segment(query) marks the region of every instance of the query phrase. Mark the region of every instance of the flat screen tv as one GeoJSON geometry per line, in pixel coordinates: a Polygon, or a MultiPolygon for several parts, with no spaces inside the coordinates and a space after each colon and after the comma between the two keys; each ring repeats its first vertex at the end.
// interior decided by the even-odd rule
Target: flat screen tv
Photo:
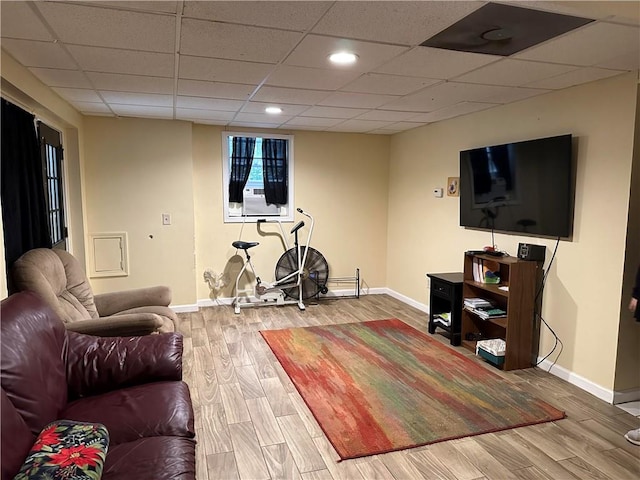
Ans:
{"type": "Polygon", "coordinates": [[[460,225],[465,227],[501,231],[535,236],[570,237],[572,232],[573,201],[572,174],[572,136],[568,134],[558,136],[471,149],[460,152],[460,225]]]}

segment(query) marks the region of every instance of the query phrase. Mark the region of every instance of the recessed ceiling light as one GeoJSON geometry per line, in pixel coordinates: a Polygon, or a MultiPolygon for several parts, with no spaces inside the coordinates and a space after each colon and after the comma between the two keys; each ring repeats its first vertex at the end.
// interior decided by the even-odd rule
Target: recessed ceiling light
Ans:
{"type": "Polygon", "coordinates": [[[356,54],[350,52],[346,52],[337,52],[330,55],[329,59],[332,63],[340,65],[347,65],[352,64],[356,62],[358,58],[356,54]]]}
{"type": "Polygon", "coordinates": [[[270,106],[265,108],[265,112],[269,114],[278,114],[282,113],[282,108],[274,106],[270,106]]]}

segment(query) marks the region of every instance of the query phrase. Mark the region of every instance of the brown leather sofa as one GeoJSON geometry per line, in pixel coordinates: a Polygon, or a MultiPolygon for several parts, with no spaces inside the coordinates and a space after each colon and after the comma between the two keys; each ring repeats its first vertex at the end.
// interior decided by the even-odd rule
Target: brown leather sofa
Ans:
{"type": "Polygon", "coordinates": [[[103,424],[108,430],[110,442],[102,476],[105,480],[122,479],[195,479],[195,463],[194,416],[188,387],[182,380],[182,336],[176,332],[136,337],[96,337],[69,331],[49,306],[33,292],[22,292],[2,301],[0,314],[1,420],[1,464],[2,480],[13,478],[19,470],[41,430],[51,422],[62,419],[103,424]]]}

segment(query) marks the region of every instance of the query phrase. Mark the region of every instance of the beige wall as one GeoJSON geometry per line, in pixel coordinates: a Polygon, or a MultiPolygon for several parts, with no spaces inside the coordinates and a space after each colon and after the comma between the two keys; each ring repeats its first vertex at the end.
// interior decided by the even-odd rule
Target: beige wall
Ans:
{"type": "MultiPolygon", "coordinates": [[[[424,276],[427,272],[461,271],[464,250],[480,248],[491,243],[490,233],[463,229],[458,224],[458,199],[454,197],[434,198],[431,193],[432,187],[444,187],[447,176],[458,176],[459,150],[480,146],[568,133],[577,137],[577,169],[573,241],[561,241],[556,259],[548,277],[544,295],[543,316],[561,338],[565,346],[557,365],[606,389],[613,389],[618,340],[618,329],[629,203],[629,193],[636,99],[636,79],[632,74],[580,86],[420,128],[394,136],[391,143],[390,172],[388,266],[387,287],[427,304],[428,293],[424,276]]],[[[515,255],[519,241],[545,245],[549,261],[555,241],[502,234],[496,234],[497,247],[515,255]]],[[[553,347],[553,340],[547,329],[543,329],[540,354],[548,352],[553,347]]]]}
{"type": "MultiPolygon", "coordinates": [[[[331,276],[349,276],[354,274],[356,266],[360,268],[363,281],[368,287],[385,287],[386,275],[384,257],[386,253],[387,198],[389,138],[385,136],[322,133],[297,131],[294,135],[294,187],[295,205],[312,214],[316,220],[311,245],[324,255],[329,265],[331,276]]],[[[273,280],[275,264],[284,250],[280,237],[272,235],[280,230],[273,224],[260,226],[265,235],[259,234],[256,224],[223,224],[222,197],[221,128],[212,126],[194,125],[193,132],[194,192],[196,221],[197,295],[200,300],[217,298],[203,281],[204,269],[213,269],[216,273],[225,272],[228,284],[217,297],[231,297],[233,283],[241,265],[241,260],[231,245],[234,240],[259,241],[261,245],[253,250],[252,258],[258,274],[267,281],[273,280]]],[[[284,227],[287,235],[294,223],[285,223],[284,227]]],[[[300,234],[305,240],[308,231],[306,226],[300,234]]],[[[247,278],[242,286],[250,288],[247,278]]],[[[296,221],[304,218],[297,214],[296,221]]]]}
{"type": "Polygon", "coordinates": [[[191,124],[186,122],[144,119],[87,117],[85,124],[85,185],[87,212],[87,234],[118,232],[128,232],[129,277],[92,278],[91,282],[96,293],[163,284],[172,287],[174,304],[193,304],[196,300],[195,275],[194,212],[191,124]],[[162,226],[162,213],[172,214],[172,225],[162,226]]]}
{"type": "Polygon", "coordinates": [[[639,93],[636,100],[636,114],[632,177],[629,201],[629,208],[624,279],[618,341],[618,354],[616,366],[615,387],[615,392],[622,392],[640,389],[640,322],[635,321],[628,308],[635,280],[637,270],[640,266],[640,85],[637,85],[639,93]]]}

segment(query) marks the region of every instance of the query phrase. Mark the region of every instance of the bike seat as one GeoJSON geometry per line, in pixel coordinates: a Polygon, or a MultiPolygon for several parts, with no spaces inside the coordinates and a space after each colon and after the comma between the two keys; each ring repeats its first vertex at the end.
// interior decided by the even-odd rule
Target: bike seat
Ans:
{"type": "Polygon", "coordinates": [[[260,242],[250,242],[238,241],[234,241],[232,244],[233,247],[237,249],[247,250],[260,244],[258,243],[260,242]]]}

